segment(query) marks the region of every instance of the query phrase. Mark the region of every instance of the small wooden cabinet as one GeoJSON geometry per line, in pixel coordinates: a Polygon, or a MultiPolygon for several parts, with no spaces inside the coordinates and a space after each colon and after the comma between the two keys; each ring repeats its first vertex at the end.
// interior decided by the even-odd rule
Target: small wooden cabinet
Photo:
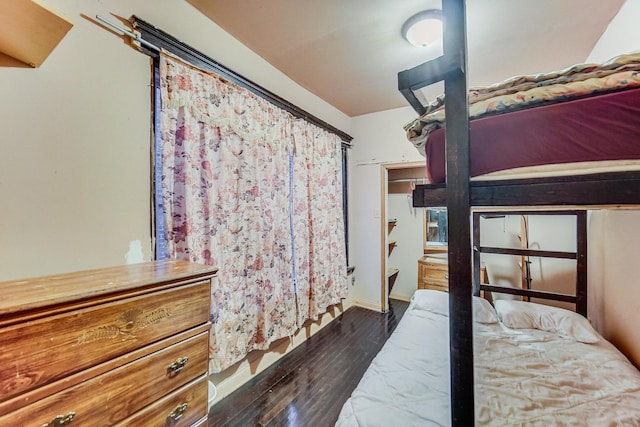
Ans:
{"type": "MultiPolygon", "coordinates": [[[[418,289],[428,289],[444,291],[448,291],[449,286],[448,281],[448,261],[446,253],[436,253],[426,255],[418,260],[418,289]]],[[[484,264],[481,264],[480,278],[482,283],[488,283],[486,268],[484,264]]]]}
{"type": "Polygon", "coordinates": [[[207,401],[208,340],[211,280],[217,269],[182,261],[171,260],[117,267],[25,280],[0,283],[0,340],[3,346],[0,355],[0,425],[59,426],[73,424],[85,426],[166,426],[202,425],[206,423],[207,401]]]}
{"type": "Polygon", "coordinates": [[[418,289],[431,289],[444,291],[448,291],[448,269],[447,254],[432,254],[423,257],[418,260],[418,289]]]}

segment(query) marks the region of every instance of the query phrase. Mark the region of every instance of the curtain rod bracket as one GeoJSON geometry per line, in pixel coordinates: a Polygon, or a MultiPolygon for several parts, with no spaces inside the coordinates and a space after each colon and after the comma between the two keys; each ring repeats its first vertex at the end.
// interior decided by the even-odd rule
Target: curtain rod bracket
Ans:
{"type": "Polygon", "coordinates": [[[160,52],[160,48],[150,43],[143,39],[139,33],[130,31],[130,30],[117,25],[110,22],[106,19],[100,16],[101,15],[96,15],[96,19],[106,26],[119,33],[130,37],[136,42],[148,48],[157,52],[160,52]]]}

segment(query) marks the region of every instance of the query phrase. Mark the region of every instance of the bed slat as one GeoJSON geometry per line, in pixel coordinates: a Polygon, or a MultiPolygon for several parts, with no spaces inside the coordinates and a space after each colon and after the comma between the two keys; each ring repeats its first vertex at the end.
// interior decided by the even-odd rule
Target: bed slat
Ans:
{"type": "MultiPolygon", "coordinates": [[[[636,171],[616,172],[577,176],[495,181],[471,181],[471,203],[472,207],[537,206],[607,206],[640,205],[640,172],[636,171]]],[[[446,184],[426,184],[416,186],[413,195],[414,207],[445,207],[447,203],[446,184]]]]}
{"type": "Polygon", "coordinates": [[[481,246],[481,247],[475,249],[482,253],[487,253],[511,255],[524,256],[532,256],[565,259],[577,259],[577,254],[574,252],[548,251],[544,250],[508,248],[486,247],[481,246]]]}

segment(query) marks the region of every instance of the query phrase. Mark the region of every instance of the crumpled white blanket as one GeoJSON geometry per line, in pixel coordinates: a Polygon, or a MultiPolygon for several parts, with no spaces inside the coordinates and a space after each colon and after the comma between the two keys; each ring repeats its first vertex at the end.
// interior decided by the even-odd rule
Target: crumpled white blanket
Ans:
{"type": "MultiPolygon", "coordinates": [[[[477,426],[640,426],[640,372],[616,349],[603,339],[595,344],[585,344],[539,330],[511,330],[499,323],[491,324],[474,323],[475,381],[475,418],[477,426]]],[[[449,346],[448,317],[443,315],[410,307],[394,332],[372,363],[340,413],[336,427],[416,426],[450,426],[449,346]]]]}

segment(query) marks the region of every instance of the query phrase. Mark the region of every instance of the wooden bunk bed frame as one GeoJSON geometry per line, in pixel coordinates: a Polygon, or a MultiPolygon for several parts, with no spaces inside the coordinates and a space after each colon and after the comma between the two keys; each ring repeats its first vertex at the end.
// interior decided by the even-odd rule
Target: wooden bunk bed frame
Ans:
{"type": "Polygon", "coordinates": [[[587,210],[531,210],[485,211],[472,212],[473,224],[473,295],[480,296],[480,291],[511,294],[524,297],[528,301],[533,298],[558,301],[575,304],[575,311],[587,318],[587,210]],[[480,217],[494,217],[499,216],[512,215],[576,216],[576,248],[575,252],[543,250],[526,248],[502,248],[481,246],[480,217]],[[481,283],[480,276],[481,263],[480,258],[481,253],[485,253],[522,256],[532,256],[546,258],[567,259],[576,260],[576,276],[575,293],[571,294],[522,288],[517,288],[481,283]]]}
{"type": "MultiPolygon", "coordinates": [[[[446,0],[442,5],[445,26],[443,55],[436,59],[398,73],[398,88],[418,114],[422,115],[426,110],[413,91],[440,81],[445,81],[446,143],[447,184],[419,185],[414,192],[414,207],[447,207],[449,234],[448,254],[449,258],[449,306],[451,389],[451,413],[452,427],[474,425],[474,406],[472,306],[472,294],[466,284],[474,283],[474,291],[479,293],[478,272],[473,272],[476,280],[472,282],[472,265],[479,266],[479,251],[473,251],[470,230],[471,208],[504,207],[542,207],[558,209],[572,208],[581,210],[578,221],[578,282],[584,281],[584,288],[579,285],[575,296],[577,311],[586,315],[586,208],[590,206],[611,207],[626,205],[640,205],[640,172],[621,172],[533,179],[490,181],[470,181],[469,118],[467,75],[466,15],[465,0],[446,0]],[[585,257],[579,257],[582,250],[585,257]]],[[[550,295],[528,295],[546,298],[550,295]]],[[[486,290],[497,291],[491,287],[482,287],[486,290]]]]}

